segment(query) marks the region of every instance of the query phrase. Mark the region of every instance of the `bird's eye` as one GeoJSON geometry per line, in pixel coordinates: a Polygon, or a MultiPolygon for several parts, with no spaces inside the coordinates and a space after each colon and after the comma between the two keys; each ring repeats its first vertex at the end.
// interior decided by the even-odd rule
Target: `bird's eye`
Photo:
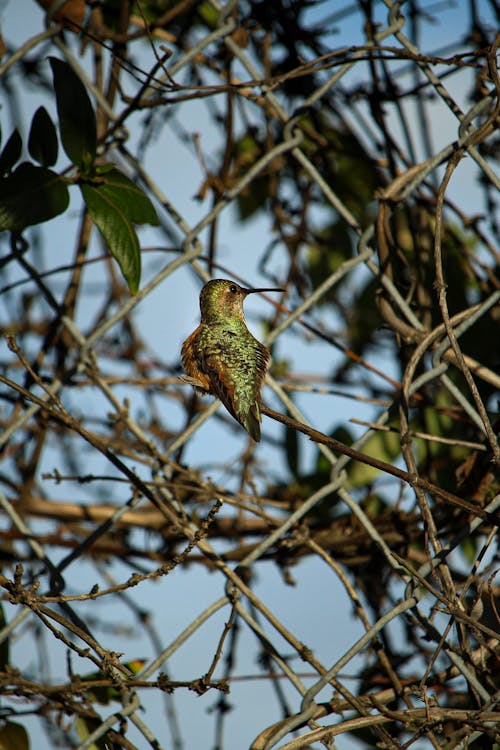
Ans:
{"type": "Polygon", "coordinates": [[[229,287],[229,291],[234,294],[236,294],[238,291],[238,287],[234,284],[229,287]]]}

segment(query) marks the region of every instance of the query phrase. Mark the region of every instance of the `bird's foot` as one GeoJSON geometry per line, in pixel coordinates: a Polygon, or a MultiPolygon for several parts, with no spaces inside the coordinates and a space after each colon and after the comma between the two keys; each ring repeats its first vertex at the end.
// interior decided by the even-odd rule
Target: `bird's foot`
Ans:
{"type": "Polygon", "coordinates": [[[192,386],[202,391],[207,392],[209,390],[205,384],[201,381],[196,378],[186,375],[179,376],[179,380],[184,383],[192,386]]]}

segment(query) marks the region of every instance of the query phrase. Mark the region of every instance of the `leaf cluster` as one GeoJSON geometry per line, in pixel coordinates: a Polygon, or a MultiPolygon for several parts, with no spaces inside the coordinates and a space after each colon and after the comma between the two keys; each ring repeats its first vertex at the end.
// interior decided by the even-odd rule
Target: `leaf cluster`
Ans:
{"type": "Polygon", "coordinates": [[[139,287],[141,275],[141,259],[139,242],[134,224],[158,225],[157,213],[151,201],[144,191],[113,164],[104,162],[99,158],[96,117],[84,84],[69,64],[55,57],[50,57],[57,106],[59,134],[64,151],[75,171],[70,178],[49,169],[56,164],[58,156],[58,137],[56,127],[43,105],[35,112],[30,127],[28,141],[29,154],[36,163],[25,161],[17,165],[22,153],[22,140],[16,128],[11,134],[0,154],[0,231],[8,230],[17,234],[29,227],[49,220],[65,212],[69,203],[69,185],[79,186],[85,206],[103,237],[111,253],[116,260],[131,291],[136,292],[139,287]]]}

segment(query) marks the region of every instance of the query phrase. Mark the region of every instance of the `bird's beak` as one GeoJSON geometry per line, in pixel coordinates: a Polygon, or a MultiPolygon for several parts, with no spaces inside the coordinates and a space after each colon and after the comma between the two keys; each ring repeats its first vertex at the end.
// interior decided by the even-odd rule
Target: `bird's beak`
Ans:
{"type": "Polygon", "coordinates": [[[243,291],[245,295],[256,293],[265,292],[283,292],[283,293],[287,290],[280,288],[252,288],[250,289],[242,288],[242,292],[243,291]]]}

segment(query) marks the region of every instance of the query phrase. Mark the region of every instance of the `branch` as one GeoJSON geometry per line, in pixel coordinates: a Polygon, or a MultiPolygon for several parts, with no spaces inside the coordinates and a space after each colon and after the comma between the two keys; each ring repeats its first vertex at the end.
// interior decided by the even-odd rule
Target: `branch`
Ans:
{"type": "Polygon", "coordinates": [[[335,452],[345,455],[355,460],[373,467],[389,474],[405,482],[412,487],[416,487],[439,497],[446,502],[469,512],[496,526],[500,526],[500,516],[495,513],[491,513],[435,485],[429,481],[390,464],[384,461],[365,454],[290,417],[274,410],[262,404],[261,413],[281,423],[306,435],[314,442],[328,446],[335,452]]]}

